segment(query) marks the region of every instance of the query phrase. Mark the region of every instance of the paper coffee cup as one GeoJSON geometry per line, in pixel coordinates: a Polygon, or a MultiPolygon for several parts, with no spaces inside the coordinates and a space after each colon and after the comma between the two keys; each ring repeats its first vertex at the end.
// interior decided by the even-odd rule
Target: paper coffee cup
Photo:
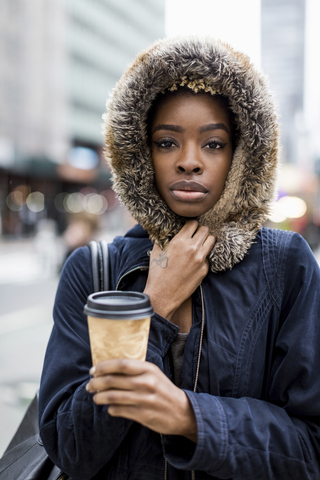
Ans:
{"type": "Polygon", "coordinates": [[[87,313],[89,334],[93,366],[104,360],[119,358],[130,358],[144,361],[146,356],[150,326],[150,322],[153,311],[149,297],[145,294],[137,292],[108,291],[106,292],[98,292],[90,295],[84,308],[84,312],[87,313]]]}

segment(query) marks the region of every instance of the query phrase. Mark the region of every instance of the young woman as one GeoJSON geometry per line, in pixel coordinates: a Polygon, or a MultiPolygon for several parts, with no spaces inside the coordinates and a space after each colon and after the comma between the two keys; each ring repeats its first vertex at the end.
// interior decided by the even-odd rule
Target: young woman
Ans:
{"type": "Polygon", "coordinates": [[[74,479],[146,480],[167,478],[171,480],[190,479],[287,480],[320,479],[319,453],[320,431],[320,375],[319,268],[307,244],[298,234],[262,228],[274,190],[278,156],[278,125],[273,103],[264,79],[245,57],[221,42],[211,39],[183,38],[160,41],[139,55],[118,83],[109,102],[105,125],[106,152],[113,172],[114,189],[139,224],[123,237],[117,237],[109,247],[111,289],[142,291],[148,294],[154,307],[146,362],[122,359],[102,362],[92,369],[87,324],[82,309],[92,288],[89,248],[81,248],[70,257],[61,276],[54,309],[54,325],[46,356],[40,390],[39,413],[42,440],[53,461],[74,479]]]}

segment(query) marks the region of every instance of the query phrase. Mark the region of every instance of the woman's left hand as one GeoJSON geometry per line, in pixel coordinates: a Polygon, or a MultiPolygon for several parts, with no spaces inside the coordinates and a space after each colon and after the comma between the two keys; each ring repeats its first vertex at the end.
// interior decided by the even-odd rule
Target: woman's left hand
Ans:
{"type": "Polygon", "coordinates": [[[86,387],[87,391],[94,394],[93,399],[97,405],[108,405],[108,413],[112,416],[121,417],[135,421],[159,433],[174,435],[182,435],[195,442],[197,441],[197,427],[194,412],[189,400],[184,391],[175,386],[157,366],[151,363],[130,359],[115,359],[101,362],[89,372],[93,375],[86,387]]]}

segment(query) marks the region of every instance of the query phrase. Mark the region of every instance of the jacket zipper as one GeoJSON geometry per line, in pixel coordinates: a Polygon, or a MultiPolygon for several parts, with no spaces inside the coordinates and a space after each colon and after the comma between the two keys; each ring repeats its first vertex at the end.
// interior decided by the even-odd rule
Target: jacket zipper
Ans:
{"type": "Polygon", "coordinates": [[[202,315],[201,324],[201,330],[199,346],[196,375],[195,380],[194,387],[193,391],[196,392],[198,381],[200,365],[201,355],[202,346],[204,330],[204,302],[202,286],[200,283],[201,304],[202,315]]]}
{"type": "Polygon", "coordinates": [[[67,480],[67,478],[68,478],[66,474],[62,473],[58,473],[60,474],[53,479],[54,480],[67,480]]]}
{"type": "MultiPolygon", "coordinates": [[[[195,380],[193,392],[196,392],[199,374],[201,355],[202,346],[204,330],[204,303],[202,286],[200,283],[201,305],[202,313],[201,326],[201,330],[198,355],[197,366],[195,380]]],[[[133,272],[137,270],[148,270],[148,267],[144,266],[138,266],[126,272],[122,275],[118,281],[116,286],[116,290],[118,290],[120,284],[124,277],[133,272]]],[[[168,480],[168,468],[167,461],[165,458],[165,463],[164,480],[168,480]]],[[[193,470],[191,473],[191,480],[195,480],[195,473],[193,470]]],[[[162,438],[162,434],[161,435],[162,438]]]]}
{"type": "Polygon", "coordinates": [[[137,270],[148,270],[149,267],[143,266],[139,266],[134,268],[124,273],[120,278],[117,283],[115,291],[116,289],[117,291],[120,284],[123,279],[124,278],[129,274],[137,270]]]}
{"type": "MultiPolygon", "coordinates": [[[[197,364],[195,380],[194,385],[193,392],[196,392],[198,382],[200,365],[202,346],[204,330],[204,302],[202,286],[200,283],[201,304],[202,315],[201,322],[201,329],[199,346],[197,364]]],[[[167,461],[165,458],[165,465],[164,480],[168,480],[168,476],[167,472],[168,468],[167,461]]],[[[195,472],[191,470],[191,480],[195,480],[195,472]]],[[[162,434],[160,434],[161,436],[162,438],[162,434]]]]}

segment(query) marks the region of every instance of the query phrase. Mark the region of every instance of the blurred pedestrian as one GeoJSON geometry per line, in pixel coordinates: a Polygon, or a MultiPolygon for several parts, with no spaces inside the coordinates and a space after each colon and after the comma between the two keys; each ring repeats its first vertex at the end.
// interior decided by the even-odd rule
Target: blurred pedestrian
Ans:
{"type": "Polygon", "coordinates": [[[62,239],[65,250],[62,266],[73,251],[83,246],[88,245],[89,242],[94,239],[94,235],[98,229],[99,223],[99,216],[84,211],[78,213],[70,214],[68,221],[68,224],[62,236],[62,239]]]}

